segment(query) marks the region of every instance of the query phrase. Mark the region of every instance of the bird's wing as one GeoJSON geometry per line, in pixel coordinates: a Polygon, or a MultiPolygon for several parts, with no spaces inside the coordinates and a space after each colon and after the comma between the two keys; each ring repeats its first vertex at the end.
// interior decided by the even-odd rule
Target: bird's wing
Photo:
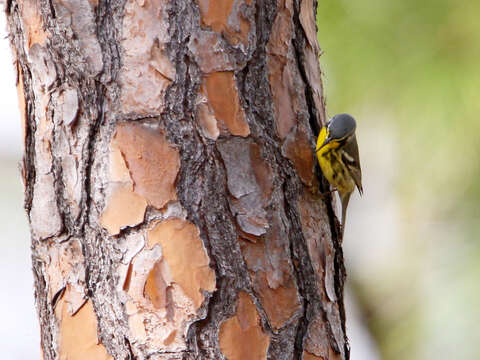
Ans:
{"type": "Polygon", "coordinates": [[[359,155],[357,140],[354,134],[353,137],[348,141],[347,141],[343,147],[342,158],[343,161],[347,167],[361,195],[363,192],[361,177],[361,171],[359,155]]]}

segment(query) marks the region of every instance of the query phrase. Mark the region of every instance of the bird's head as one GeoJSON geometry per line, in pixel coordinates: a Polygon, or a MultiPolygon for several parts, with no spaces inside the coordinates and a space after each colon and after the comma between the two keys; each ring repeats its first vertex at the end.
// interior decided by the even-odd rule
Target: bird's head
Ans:
{"type": "Polygon", "coordinates": [[[351,116],[347,114],[338,114],[333,116],[326,126],[326,135],[325,139],[323,143],[317,151],[324,147],[324,146],[331,143],[331,147],[335,148],[339,146],[350,138],[355,134],[356,127],[356,123],[355,119],[351,116]]]}

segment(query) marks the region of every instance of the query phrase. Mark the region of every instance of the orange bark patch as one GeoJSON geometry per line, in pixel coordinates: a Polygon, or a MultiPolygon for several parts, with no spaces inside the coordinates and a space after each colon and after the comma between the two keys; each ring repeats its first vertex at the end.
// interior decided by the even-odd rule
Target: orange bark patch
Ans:
{"type": "Polygon", "coordinates": [[[180,167],[180,158],[177,150],[170,145],[163,132],[151,129],[143,125],[136,123],[122,123],[117,126],[116,132],[112,142],[112,148],[118,148],[124,157],[134,183],[134,192],[144,197],[150,205],[160,209],[169,202],[176,199],[175,181],[180,167]]]}
{"type": "Polygon", "coordinates": [[[150,272],[147,278],[145,285],[144,293],[150,300],[155,307],[156,308],[165,308],[167,305],[167,295],[166,291],[168,286],[162,276],[162,271],[160,267],[159,263],[156,263],[150,272]]]}
{"type": "Polygon", "coordinates": [[[205,81],[208,100],[214,111],[215,117],[226,126],[228,130],[232,135],[247,136],[251,133],[245,117],[245,114],[240,104],[238,93],[233,72],[214,72],[206,76],[206,81],[205,81]]]}
{"type": "Polygon", "coordinates": [[[107,206],[102,214],[100,218],[100,223],[111,235],[115,235],[119,233],[121,229],[127,226],[133,226],[139,224],[144,220],[144,216],[147,205],[146,199],[134,193],[129,187],[122,184],[115,184],[107,201],[107,206]]]}
{"type": "MultiPolygon", "coordinates": [[[[240,42],[246,44],[248,40],[248,35],[250,28],[250,24],[240,13],[240,7],[244,1],[240,0],[224,0],[220,1],[216,0],[199,0],[199,5],[202,22],[202,24],[210,27],[214,31],[223,34],[234,46],[240,42]]],[[[247,5],[252,1],[246,1],[247,5]]]]}
{"type": "Polygon", "coordinates": [[[101,225],[108,230],[111,235],[115,235],[119,233],[121,229],[127,226],[135,226],[143,221],[145,212],[147,205],[147,201],[141,196],[133,192],[133,182],[121,151],[117,148],[112,148],[110,154],[110,182],[109,187],[110,193],[107,199],[106,206],[99,220],[101,225]]]}
{"type": "Polygon", "coordinates": [[[259,294],[260,300],[263,307],[272,326],[276,329],[281,328],[301,307],[298,297],[297,289],[291,277],[280,270],[280,274],[275,274],[272,270],[263,244],[259,242],[255,243],[242,241],[242,253],[244,254],[245,260],[250,271],[250,276],[254,284],[255,291],[259,294]],[[279,277],[276,283],[274,279],[277,276],[279,277]]]}
{"type": "Polygon", "coordinates": [[[151,129],[139,123],[123,123],[118,125],[111,143],[110,158],[110,178],[109,189],[110,193],[103,213],[100,219],[101,225],[108,230],[111,235],[118,234],[122,228],[139,224],[143,221],[147,204],[160,209],[170,201],[176,200],[175,180],[180,167],[180,160],[178,151],[169,144],[163,132],[151,129]]]}
{"type": "Polygon", "coordinates": [[[238,297],[236,314],[231,318],[227,320],[220,325],[219,338],[220,349],[223,355],[229,360],[243,360],[247,359],[254,360],[259,360],[266,359],[267,350],[270,342],[269,336],[263,332],[262,328],[259,321],[259,316],[255,305],[248,294],[244,292],[240,292],[238,297]]]}
{"type": "Polygon", "coordinates": [[[91,300],[88,300],[85,304],[75,315],[71,316],[68,312],[62,301],[61,302],[62,309],[60,317],[60,335],[59,358],[67,360],[81,360],[86,359],[99,360],[114,359],[108,353],[97,337],[97,321],[91,300]]]}
{"type": "MultiPolygon", "coordinates": [[[[213,270],[209,266],[209,258],[199,236],[199,232],[196,226],[186,221],[178,219],[172,219],[158,223],[153,229],[148,232],[148,244],[150,248],[159,243],[162,249],[163,259],[168,265],[173,282],[179,285],[187,296],[192,300],[196,310],[200,307],[204,300],[203,290],[212,292],[215,288],[215,275],[213,270]]],[[[163,290],[158,286],[158,282],[155,282],[157,289],[154,293],[159,293],[163,290]]]]}
{"type": "Polygon", "coordinates": [[[303,127],[303,126],[298,125],[294,132],[289,135],[283,146],[283,151],[286,156],[294,165],[303,183],[309,187],[312,183],[314,172],[314,156],[311,143],[307,134],[303,127]]]}
{"type": "Polygon", "coordinates": [[[267,281],[266,273],[259,272],[257,275],[257,281],[260,291],[260,297],[262,305],[264,308],[272,325],[276,329],[281,328],[293,315],[299,308],[300,304],[298,298],[297,290],[293,281],[291,278],[286,281],[281,285],[274,288],[270,287],[267,281]]]}

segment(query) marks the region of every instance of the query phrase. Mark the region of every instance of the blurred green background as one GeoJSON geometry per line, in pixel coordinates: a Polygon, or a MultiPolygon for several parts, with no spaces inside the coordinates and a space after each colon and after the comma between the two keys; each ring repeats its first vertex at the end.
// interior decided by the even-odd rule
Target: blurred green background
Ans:
{"type": "MultiPolygon", "coordinates": [[[[349,211],[345,240],[348,281],[365,323],[373,336],[381,358],[386,360],[409,359],[480,359],[480,226],[479,222],[480,174],[480,122],[477,115],[480,111],[480,1],[427,0],[379,1],[321,0],[318,5],[317,21],[319,42],[324,53],[320,58],[324,78],[328,112],[330,116],[340,112],[350,112],[358,121],[358,137],[366,192],[362,199],[356,198],[349,211]]],[[[355,359],[355,344],[352,340],[352,358],[355,359]]]]}

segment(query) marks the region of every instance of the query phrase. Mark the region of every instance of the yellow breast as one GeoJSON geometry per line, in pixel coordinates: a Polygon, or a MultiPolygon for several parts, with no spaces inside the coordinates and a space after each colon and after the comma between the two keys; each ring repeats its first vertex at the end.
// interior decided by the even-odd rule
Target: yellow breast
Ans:
{"type": "MultiPolygon", "coordinates": [[[[353,192],[355,185],[354,181],[342,160],[341,155],[340,143],[333,141],[320,149],[317,153],[318,161],[323,174],[330,184],[334,187],[341,193],[348,193],[353,192]]],[[[317,140],[317,149],[321,147],[324,142],[328,132],[324,126],[321,130],[317,140]]]]}

